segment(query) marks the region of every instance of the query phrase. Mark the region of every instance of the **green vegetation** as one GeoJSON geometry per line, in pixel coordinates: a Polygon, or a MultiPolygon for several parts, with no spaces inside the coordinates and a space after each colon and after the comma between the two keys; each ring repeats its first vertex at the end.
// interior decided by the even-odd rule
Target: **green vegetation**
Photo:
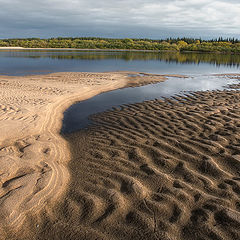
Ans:
{"type": "Polygon", "coordinates": [[[185,51],[208,52],[236,53],[240,54],[240,41],[234,38],[230,39],[222,39],[222,38],[211,40],[206,41],[206,40],[187,38],[168,39],[162,40],[138,39],[118,39],[96,38],[52,38],[48,39],[30,38],[25,39],[4,39],[0,40],[0,47],[14,47],[37,48],[66,48],[89,49],[115,49],[138,50],[167,51],[178,51],[182,52],[185,51]]]}

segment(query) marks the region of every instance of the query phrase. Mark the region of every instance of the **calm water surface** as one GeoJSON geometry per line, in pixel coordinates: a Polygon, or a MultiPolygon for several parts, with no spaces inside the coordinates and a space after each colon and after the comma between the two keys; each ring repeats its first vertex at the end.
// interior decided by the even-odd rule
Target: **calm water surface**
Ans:
{"type": "Polygon", "coordinates": [[[183,95],[187,92],[194,91],[202,91],[220,89],[218,90],[223,90],[227,84],[237,83],[240,80],[232,79],[223,76],[205,75],[193,75],[186,78],[170,78],[166,81],[155,84],[132,88],[128,88],[116,90],[109,92],[103,93],[96,96],[87,100],[77,103],[73,105],[65,111],[64,116],[62,129],[62,133],[70,133],[87,127],[92,124],[91,120],[89,118],[90,115],[105,111],[110,109],[113,107],[118,107],[124,104],[128,104],[146,101],[147,100],[158,99],[164,97],[170,97],[177,94],[183,95]]]}
{"type": "Polygon", "coordinates": [[[240,72],[240,55],[235,55],[192,53],[179,53],[163,52],[159,53],[139,52],[118,52],[86,51],[75,51],[31,50],[0,50],[0,74],[15,75],[20,75],[43,74],[53,72],[94,72],[117,71],[139,71],[151,73],[166,74],[179,73],[177,74],[220,73],[233,73],[240,72]]]}

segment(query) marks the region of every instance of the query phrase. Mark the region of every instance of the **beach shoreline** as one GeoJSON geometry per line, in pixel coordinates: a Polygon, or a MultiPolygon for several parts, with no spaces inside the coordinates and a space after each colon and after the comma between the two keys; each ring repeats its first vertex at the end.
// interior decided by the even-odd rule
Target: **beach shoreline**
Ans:
{"type": "Polygon", "coordinates": [[[57,220],[58,226],[53,225],[54,221],[44,221],[47,226],[39,236],[54,236],[46,234],[52,231],[63,239],[68,236],[72,239],[84,238],[89,239],[164,239],[168,240],[216,239],[231,240],[239,238],[240,210],[239,196],[240,192],[240,150],[239,146],[240,132],[239,104],[240,96],[240,90],[232,91],[235,86],[231,86],[226,90],[192,92],[183,96],[174,96],[170,98],[152,100],[120,107],[92,116],[97,125],[91,127],[86,131],[81,131],[67,135],[66,139],[70,143],[72,159],[69,165],[72,178],[69,190],[61,206],[66,206],[65,212],[58,209],[57,220]],[[64,230],[60,230],[67,222],[71,223],[64,230]]]}
{"type": "MultiPolygon", "coordinates": [[[[19,76],[0,76],[1,92],[1,107],[0,112],[1,132],[0,145],[1,179],[2,186],[0,190],[1,198],[0,230],[3,234],[12,229],[16,229],[21,226],[28,214],[37,215],[43,208],[47,201],[48,208],[58,200],[61,195],[65,192],[69,179],[67,164],[70,160],[70,155],[68,143],[61,137],[60,132],[62,123],[63,113],[73,102],[84,100],[100,93],[129,86],[136,81],[128,77],[128,72],[116,73],[56,73],[44,75],[19,76]]],[[[146,74],[146,83],[162,81],[166,80],[165,76],[146,74]]]]}
{"type": "MultiPolygon", "coordinates": [[[[183,96],[175,96],[171,99],[153,100],[126,106],[93,116],[93,119],[100,124],[87,130],[63,136],[60,135],[64,111],[75,102],[87,99],[100,93],[126,87],[133,87],[167,80],[165,75],[144,74],[139,77],[137,72],[113,72],[111,73],[58,73],[18,77],[0,76],[1,92],[0,121],[1,125],[0,154],[1,173],[0,204],[1,209],[0,220],[0,233],[6,239],[86,239],[125,239],[130,236],[134,239],[146,238],[157,239],[207,239],[213,236],[217,239],[232,239],[240,234],[236,227],[240,222],[239,182],[240,176],[240,152],[238,144],[240,120],[238,116],[240,96],[239,91],[230,91],[236,86],[230,86],[229,90],[198,92],[183,96]],[[227,221],[229,225],[224,227],[227,221]]],[[[228,76],[240,79],[238,74],[228,76]]],[[[186,77],[178,75],[170,75],[174,77],[186,77]]]]}

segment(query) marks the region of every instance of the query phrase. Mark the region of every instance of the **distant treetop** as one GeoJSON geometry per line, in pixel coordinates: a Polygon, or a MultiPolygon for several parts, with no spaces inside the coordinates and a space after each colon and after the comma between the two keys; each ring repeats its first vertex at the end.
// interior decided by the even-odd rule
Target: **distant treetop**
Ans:
{"type": "Polygon", "coordinates": [[[233,38],[228,38],[224,39],[221,37],[217,38],[217,39],[205,40],[193,38],[176,38],[158,39],[160,40],[152,39],[134,39],[128,38],[122,39],[108,38],[86,37],[58,37],[56,38],[43,39],[39,38],[31,38],[9,39],[4,39],[0,40],[0,47],[13,47],[36,48],[65,48],[88,49],[110,49],[115,50],[119,49],[126,50],[141,50],[164,51],[187,51],[210,52],[240,53],[240,40],[233,38]]]}

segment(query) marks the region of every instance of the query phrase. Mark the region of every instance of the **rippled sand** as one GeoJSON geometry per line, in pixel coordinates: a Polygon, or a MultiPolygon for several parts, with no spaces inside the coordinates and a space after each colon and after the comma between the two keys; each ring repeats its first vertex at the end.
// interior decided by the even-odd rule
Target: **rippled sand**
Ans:
{"type": "MultiPolygon", "coordinates": [[[[69,148],[69,144],[59,133],[61,128],[63,113],[70,105],[77,101],[84,100],[102,92],[120,88],[134,84],[139,80],[129,77],[129,73],[57,73],[45,75],[20,77],[0,76],[0,165],[0,210],[0,239],[28,239],[32,239],[31,234],[36,235],[42,226],[42,214],[53,219],[58,216],[58,212],[54,213],[54,206],[58,206],[60,199],[65,199],[65,194],[71,183],[71,174],[68,168],[68,164],[71,159],[71,154],[69,148]],[[22,234],[26,234],[26,238],[22,234]]],[[[147,83],[166,80],[163,76],[147,75],[140,80],[147,83]]]]}
{"type": "Polygon", "coordinates": [[[37,235],[39,239],[164,239],[185,239],[189,240],[212,239],[239,239],[240,235],[240,108],[240,91],[215,91],[211,92],[196,92],[184,97],[177,97],[170,99],[149,101],[142,103],[130,105],[100,114],[93,117],[100,125],[86,131],[82,131],[66,136],[71,148],[71,160],[69,167],[71,175],[68,191],[64,198],[51,215],[45,214],[45,221],[40,225],[37,235]]]}

